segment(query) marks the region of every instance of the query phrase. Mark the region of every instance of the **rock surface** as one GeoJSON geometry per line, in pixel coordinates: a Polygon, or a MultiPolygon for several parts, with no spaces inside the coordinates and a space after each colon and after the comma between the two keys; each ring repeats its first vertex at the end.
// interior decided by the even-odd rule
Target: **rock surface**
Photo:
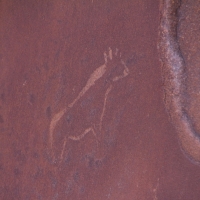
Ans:
{"type": "Polygon", "coordinates": [[[99,1],[95,0],[81,1],[65,0],[51,1],[27,1],[1,0],[0,5],[0,41],[1,45],[0,60],[0,200],[45,199],[73,199],[89,200],[114,199],[121,200],[128,199],[153,200],[164,199],[199,200],[200,196],[199,184],[200,176],[200,166],[194,164],[188,160],[181,150],[177,137],[177,131],[170,121],[164,104],[163,81],[159,52],[157,48],[160,19],[160,4],[159,0],[113,1],[99,1]]]}

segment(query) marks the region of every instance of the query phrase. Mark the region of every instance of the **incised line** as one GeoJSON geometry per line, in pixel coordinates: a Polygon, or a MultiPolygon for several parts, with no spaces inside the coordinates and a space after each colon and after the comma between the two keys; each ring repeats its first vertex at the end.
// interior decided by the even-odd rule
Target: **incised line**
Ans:
{"type": "MultiPolygon", "coordinates": [[[[96,81],[102,77],[105,73],[107,69],[108,58],[110,60],[114,59],[113,58],[113,53],[111,48],[109,46],[108,53],[107,55],[105,51],[104,54],[104,64],[97,68],[90,76],[86,84],[76,98],[65,108],[58,113],[54,115],[54,116],[51,121],[50,126],[50,141],[51,149],[53,146],[53,137],[54,131],[56,126],[59,121],[68,110],[73,107],[78,100],[94,85],[95,85],[96,81]]],[[[84,136],[90,132],[94,135],[98,142],[97,136],[95,131],[95,127],[88,127],[83,133],[78,136],[69,136],[67,139],[67,136],[65,137],[60,157],[61,161],[63,158],[64,152],[68,138],[72,140],[77,141],[81,140],[84,136]]],[[[103,107],[102,112],[100,118],[99,129],[101,132],[102,128],[103,118],[105,114],[106,107],[107,101],[108,96],[113,87],[112,83],[108,88],[105,93],[103,107]]],[[[121,63],[123,65],[124,69],[123,74],[112,79],[113,83],[125,77],[129,74],[129,70],[125,63],[121,58],[121,53],[119,54],[121,63]]],[[[118,50],[117,48],[114,54],[116,57],[118,54],[118,50]]]]}

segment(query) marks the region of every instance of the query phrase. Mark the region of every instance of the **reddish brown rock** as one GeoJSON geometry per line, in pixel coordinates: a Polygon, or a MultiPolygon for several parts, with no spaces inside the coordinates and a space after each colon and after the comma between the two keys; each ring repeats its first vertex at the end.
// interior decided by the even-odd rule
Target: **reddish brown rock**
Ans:
{"type": "Polygon", "coordinates": [[[100,199],[186,199],[199,200],[200,192],[198,184],[200,179],[200,168],[189,161],[181,151],[177,137],[177,133],[168,118],[163,99],[163,82],[157,47],[159,24],[160,24],[159,1],[90,1],[17,1],[9,0],[0,2],[1,23],[0,103],[0,199],[100,199]],[[109,47],[113,51],[111,56],[109,47]],[[104,52],[106,52],[106,63],[104,52]]]}
{"type": "Polygon", "coordinates": [[[199,57],[199,38],[198,33],[194,30],[198,30],[199,23],[199,9],[197,1],[183,1],[175,0],[177,1],[166,0],[168,1],[163,1],[160,31],[160,42],[161,56],[163,63],[163,70],[165,97],[165,103],[173,123],[177,129],[179,140],[185,155],[193,162],[199,165],[200,159],[199,117],[198,107],[199,103],[199,69],[198,65],[199,57]]]}
{"type": "Polygon", "coordinates": [[[196,138],[195,144],[191,144],[192,147],[188,148],[188,153],[198,162],[200,162],[200,127],[199,104],[200,100],[199,95],[200,90],[199,83],[199,75],[200,71],[199,62],[200,50],[199,52],[200,44],[199,30],[200,26],[199,19],[200,15],[199,10],[200,9],[198,1],[183,1],[179,10],[179,18],[178,37],[180,48],[181,53],[184,61],[186,78],[185,83],[185,100],[184,104],[185,112],[187,115],[189,123],[191,124],[193,137],[196,138]]]}

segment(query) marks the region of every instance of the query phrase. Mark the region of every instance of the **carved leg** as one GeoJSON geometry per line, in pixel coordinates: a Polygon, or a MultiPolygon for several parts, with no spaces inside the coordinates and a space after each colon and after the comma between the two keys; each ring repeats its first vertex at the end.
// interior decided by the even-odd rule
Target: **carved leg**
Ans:
{"type": "Polygon", "coordinates": [[[119,76],[115,76],[117,77],[113,78],[113,82],[115,82],[119,80],[124,78],[125,77],[129,74],[129,70],[124,61],[122,59],[121,61],[122,66],[123,64],[124,69],[123,74],[119,76]]]}
{"type": "Polygon", "coordinates": [[[63,156],[64,154],[67,141],[67,140],[66,136],[64,140],[63,146],[60,157],[60,163],[63,159],[63,156]]]}
{"type": "Polygon", "coordinates": [[[112,89],[112,85],[109,85],[111,86],[107,89],[105,94],[103,107],[102,112],[100,118],[99,129],[101,132],[103,119],[105,112],[106,106],[108,95],[112,89]]]}
{"type": "Polygon", "coordinates": [[[81,140],[84,136],[90,132],[92,132],[92,133],[95,137],[97,140],[97,136],[95,131],[94,128],[90,127],[91,128],[88,128],[81,134],[77,136],[69,136],[68,138],[72,140],[77,141],[81,140]]]}

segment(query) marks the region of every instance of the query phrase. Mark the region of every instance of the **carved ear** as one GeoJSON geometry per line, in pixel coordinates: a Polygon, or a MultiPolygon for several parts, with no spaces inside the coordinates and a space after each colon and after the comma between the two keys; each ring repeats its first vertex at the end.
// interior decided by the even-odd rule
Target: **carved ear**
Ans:
{"type": "Polygon", "coordinates": [[[104,56],[105,64],[107,64],[108,60],[112,60],[113,57],[113,53],[111,48],[109,46],[107,54],[106,52],[104,52],[104,56]]]}

